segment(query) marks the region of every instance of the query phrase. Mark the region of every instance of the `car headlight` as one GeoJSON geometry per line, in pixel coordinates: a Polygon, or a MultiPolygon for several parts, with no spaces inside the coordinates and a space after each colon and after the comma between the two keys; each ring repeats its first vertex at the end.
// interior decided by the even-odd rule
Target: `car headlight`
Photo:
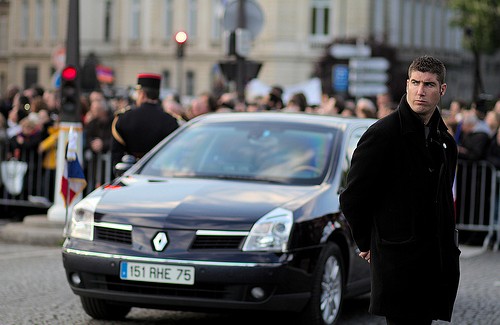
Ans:
{"type": "Polygon", "coordinates": [[[79,238],[93,241],[94,212],[101,197],[92,197],[90,198],[86,198],[77,203],[74,207],[72,211],[71,221],[70,222],[69,227],[66,233],[66,237],[79,238]]]}
{"type": "Polygon", "coordinates": [[[293,223],[293,214],[291,211],[281,208],[276,208],[258,220],[252,228],[247,238],[243,247],[243,251],[258,251],[281,252],[286,252],[293,223]]]}

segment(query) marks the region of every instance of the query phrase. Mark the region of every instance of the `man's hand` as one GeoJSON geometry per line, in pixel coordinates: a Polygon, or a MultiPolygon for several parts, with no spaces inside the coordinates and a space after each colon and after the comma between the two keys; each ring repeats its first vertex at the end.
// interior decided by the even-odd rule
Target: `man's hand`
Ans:
{"type": "Polygon", "coordinates": [[[365,259],[369,264],[371,259],[370,251],[366,251],[368,252],[361,252],[360,251],[359,256],[364,259],[365,259]]]}

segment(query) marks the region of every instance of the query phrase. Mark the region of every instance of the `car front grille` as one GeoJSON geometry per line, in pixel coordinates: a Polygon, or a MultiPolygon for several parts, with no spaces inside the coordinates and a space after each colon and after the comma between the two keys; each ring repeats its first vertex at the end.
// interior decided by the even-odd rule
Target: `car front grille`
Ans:
{"type": "Polygon", "coordinates": [[[191,249],[236,249],[240,250],[245,236],[208,236],[202,235],[204,236],[197,235],[194,241],[191,246],[191,249]]]}
{"type": "Polygon", "coordinates": [[[106,227],[94,226],[94,238],[97,240],[109,241],[112,242],[126,244],[132,244],[132,230],[126,230],[106,227]]]}
{"type": "MultiPolygon", "coordinates": [[[[242,232],[235,234],[235,232],[215,231],[207,231],[199,230],[194,237],[194,239],[189,248],[192,250],[241,250],[242,247],[247,234],[246,232],[242,232]]],[[[111,242],[121,244],[131,245],[133,241],[132,234],[132,226],[127,225],[104,223],[96,223],[94,226],[94,239],[97,240],[111,242]]]]}

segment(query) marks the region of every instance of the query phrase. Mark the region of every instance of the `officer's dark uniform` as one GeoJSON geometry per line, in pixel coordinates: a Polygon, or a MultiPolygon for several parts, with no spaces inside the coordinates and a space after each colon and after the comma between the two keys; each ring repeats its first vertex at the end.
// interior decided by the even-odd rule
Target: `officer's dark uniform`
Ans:
{"type": "MultiPolygon", "coordinates": [[[[113,137],[112,146],[112,156],[113,166],[120,161],[125,154],[130,154],[138,158],[140,158],[179,126],[176,119],[164,111],[160,103],[144,102],[139,107],[127,110],[118,114],[113,121],[112,130],[113,137]]],[[[151,88],[159,90],[161,77],[155,74],[139,74],[138,79],[138,88],[151,88]]]]}

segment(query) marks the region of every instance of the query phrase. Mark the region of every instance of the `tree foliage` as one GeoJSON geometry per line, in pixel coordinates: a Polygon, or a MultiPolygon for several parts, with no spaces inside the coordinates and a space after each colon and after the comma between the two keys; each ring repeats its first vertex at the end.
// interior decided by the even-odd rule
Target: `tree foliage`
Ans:
{"type": "Polygon", "coordinates": [[[450,0],[449,5],[456,13],[455,17],[452,21],[453,25],[463,28],[465,32],[464,43],[465,47],[475,52],[485,54],[494,54],[500,47],[500,0],[450,0]]]}

